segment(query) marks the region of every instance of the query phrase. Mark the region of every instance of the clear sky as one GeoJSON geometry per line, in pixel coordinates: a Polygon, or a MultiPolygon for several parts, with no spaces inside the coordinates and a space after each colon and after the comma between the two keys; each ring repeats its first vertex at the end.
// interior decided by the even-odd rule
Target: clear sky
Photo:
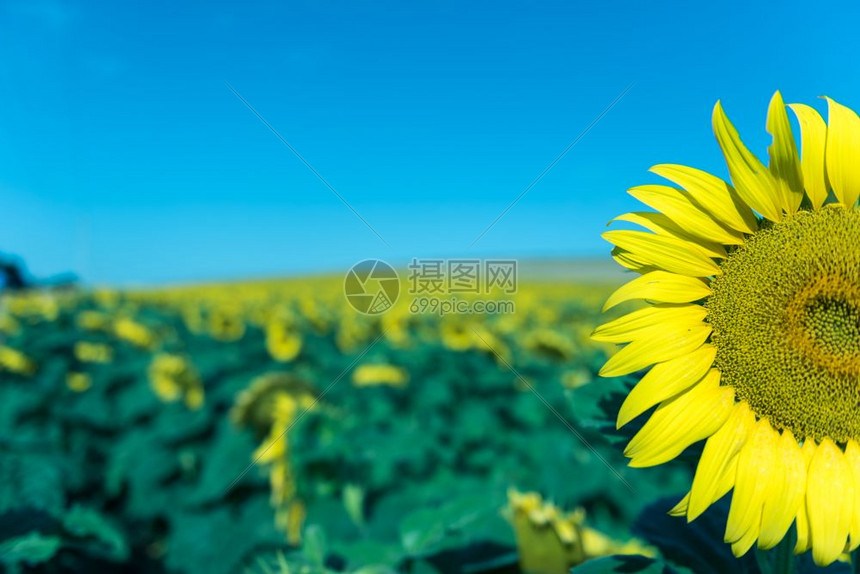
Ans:
{"type": "Polygon", "coordinates": [[[827,94],[848,105],[860,108],[860,13],[853,2],[812,9],[808,4],[555,2],[333,2],[102,1],[0,0],[0,251],[21,255],[37,275],[73,270],[92,283],[133,284],[343,270],[362,258],[379,257],[397,264],[414,257],[491,256],[517,257],[606,255],[610,248],[598,237],[609,219],[636,206],[624,190],[656,179],[645,171],[656,162],[684,163],[726,174],[709,125],[712,106],[720,98],[748,144],[763,157],[766,153],[765,110],[773,91],[780,88],[787,102],[804,101],[825,110],[817,96],[827,94]],[[229,82],[390,245],[385,245],[229,91],[229,82]],[[632,83],[626,95],[473,247],[471,242],[632,83]]]}

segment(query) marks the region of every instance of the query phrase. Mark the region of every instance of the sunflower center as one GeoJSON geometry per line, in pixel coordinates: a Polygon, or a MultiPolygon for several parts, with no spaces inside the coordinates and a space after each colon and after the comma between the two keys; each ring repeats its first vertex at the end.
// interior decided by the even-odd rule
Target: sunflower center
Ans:
{"type": "Polygon", "coordinates": [[[840,207],[829,207],[814,211],[802,211],[784,221],[766,226],[751,237],[721,264],[722,274],[712,281],[712,296],[707,300],[708,318],[713,327],[712,342],[717,350],[715,365],[721,372],[723,383],[735,387],[738,398],[747,401],[756,414],[767,419],[778,428],[788,428],[799,438],[830,438],[843,443],[851,439],[860,440],[860,210],[846,210],[840,207]]]}

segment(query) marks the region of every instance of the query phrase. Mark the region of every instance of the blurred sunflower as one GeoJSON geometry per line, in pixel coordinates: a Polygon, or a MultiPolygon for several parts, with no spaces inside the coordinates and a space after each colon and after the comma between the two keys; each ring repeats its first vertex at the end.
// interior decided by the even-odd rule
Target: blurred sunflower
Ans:
{"type": "Polygon", "coordinates": [[[209,332],[212,337],[219,341],[226,342],[231,342],[236,341],[242,338],[245,332],[245,324],[242,317],[241,309],[238,305],[230,304],[224,304],[216,307],[209,313],[209,332]]]}
{"type": "Polygon", "coordinates": [[[409,375],[408,371],[394,365],[382,364],[364,364],[357,367],[352,376],[352,381],[355,387],[388,386],[399,388],[407,387],[409,380],[409,375]]]}
{"type": "Polygon", "coordinates": [[[159,353],[153,357],[148,369],[150,385],[159,398],[167,403],[182,399],[188,408],[196,410],[202,407],[205,397],[203,385],[197,370],[187,357],[179,355],[164,353],[159,353]]]}
{"type": "Polygon", "coordinates": [[[0,344],[0,372],[5,371],[11,372],[23,376],[30,376],[34,374],[37,367],[35,362],[18,350],[0,344]]]}
{"type": "Polygon", "coordinates": [[[538,355],[553,360],[564,361],[568,360],[575,354],[576,348],[572,341],[564,334],[551,329],[543,328],[531,332],[526,335],[523,342],[526,348],[538,355]]]}
{"type": "Polygon", "coordinates": [[[255,464],[268,468],[271,490],[271,503],[275,510],[275,524],[287,534],[288,541],[292,544],[300,544],[306,510],[304,503],[297,495],[296,475],[290,463],[289,431],[303,412],[316,409],[318,405],[318,394],[314,386],[288,373],[273,372],[257,377],[250,386],[239,394],[230,413],[231,420],[238,426],[252,426],[263,439],[252,457],[255,464]]]}
{"type": "Polygon", "coordinates": [[[66,376],[66,384],[69,389],[75,392],[83,392],[89,389],[92,385],[92,379],[90,375],[86,373],[74,372],[69,372],[66,376]]]}
{"type": "Polygon", "coordinates": [[[76,359],[81,362],[88,363],[100,363],[105,364],[113,361],[113,349],[107,345],[103,344],[86,342],[87,341],[79,341],[75,343],[73,351],[76,359]]]}
{"type": "Polygon", "coordinates": [[[11,335],[17,335],[21,329],[20,323],[10,314],[0,312],[0,334],[11,335]]]}
{"type": "Polygon", "coordinates": [[[635,539],[624,542],[617,541],[585,524],[585,509],[579,508],[571,512],[565,512],[551,502],[544,500],[537,492],[521,492],[514,489],[508,489],[508,505],[502,512],[514,528],[521,570],[528,574],[561,574],[570,572],[571,567],[596,557],[614,554],[637,555],[653,557],[656,551],[635,539]]]}
{"type": "Polygon", "coordinates": [[[105,313],[92,310],[85,310],[78,313],[75,320],[78,327],[83,330],[90,331],[109,331],[111,327],[111,317],[105,313]]]}
{"type": "Polygon", "coordinates": [[[155,336],[149,328],[129,317],[120,317],[114,321],[113,326],[114,335],[118,338],[140,348],[149,349],[155,347],[155,336]]]}
{"type": "Polygon", "coordinates": [[[640,225],[650,231],[615,230],[605,233],[617,262],[643,275],[618,289],[608,300],[604,309],[632,300],[646,300],[650,305],[597,328],[595,340],[629,344],[607,361],[600,374],[610,377],[625,375],[654,365],[627,397],[617,417],[619,427],[658,404],[655,411],[625,449],[632,466],[641,467],[666,463],[693,443],[707,438],[690,492],[672,512],[692,520],[734,488],[724,539],[740,557],[757,541],[762,550],[776,546],[796,522],[798,553],[811,549],[816,564],[827,565],[860,545],[860,216],[860,118],[851,110],[828,98],[828,124],[811,106],[789,105],[799,121],[802,153],[800,157],[780,92],[770,102],[766,126],[773,138],[767,167],[745,147],[718,101],[713,114],[713,129],[725,157],[733,186],[708,173],[680,165],[658,165],[650,170],[678,186],[649,185],[632,188],[629,193],[658,212],[629,213],[616,219],[640,225]]]}
{"type": "Polygon", "coordinates": [[[303,341],[300,328],[296,325],[294,320],[284,316],[268,321],[265,326],[266,342],[267,349],[272,358],[279,362],[289,362],[295,359],[299,354],[303,345],[303,341]]]}

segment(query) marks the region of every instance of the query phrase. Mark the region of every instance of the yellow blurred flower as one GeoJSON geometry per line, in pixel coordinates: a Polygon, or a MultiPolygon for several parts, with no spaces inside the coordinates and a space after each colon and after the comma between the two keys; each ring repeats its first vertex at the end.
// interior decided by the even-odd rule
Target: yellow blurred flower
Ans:
{"type": "Polygon", "coordinates": [[[121,317],[114,322],[113,327],[114,334],[120,339],[140,348],[149,349],[155,346],[155,338],[152,332],[145,326],[127,317],[121,317]]]}
{"type": "Polygon", "coordinates": [[[551,329],[544,328],[533,331],[526,335],[523,343],[526,348],[535,353],[551,359],[562,360],[568,360],[574,356],[576,348],[573,342],[563,334],[551,329]]]}
{"type": "Polygon", "coordinates": [[[341,319],[336,335],[336,343],[342,352],[347,353],[354,351],[360,346],[365,344],[370,341],[373,333],[374,325],[371,320],[362,315],[350,314],[344,314],[341,319]]]}
{"type": "Polygon", "coordinates": [[[111,327],[111,317],[105,313],[99,311],[89,310],[78,312],[75,320],[78,327],[83,330],[94,331],[108,331],[111,327]]]}
{"type": "Polygon", "coordinates": [[[30,322],[37,322],[43,320],[48,321],[52,321],[56,320],[59,314],[59,305],[57,299],[49,293],[37,292],[13,295],[6,298],[9,312],[13,315],[19,318],[28,320],[30,322]]]}
{"type": "Polygon", "coordinates": [[[245,324],[243,320],[240,308],[232,305],[222,305],[214,308],[209,315],[209,331],[212,337],[223,342],[232,342],[241,339],[245,332],[245,324]]]}
{"type": "Polygon", "coordinates": [[[276,510],[276,524],[287,533],[287,540],[290,545],[297,546],[301,545],[302,541],[302,533],[307,515],[307,511],[304,502],[300,499],[293,499],[288,502],[285,509],[280,509],[276,510]]]}
{"type": "Polygon", "coordinates": [[[76,359],[81,362],[88,363],[99,363],[104,364],[112,362],[113,358],[113,350],[110,346],[103,344],[80,341],[74,345],[74,354],[76,359]]]}
{"type": "Polygon", "coordinates": [[[268,429],[275,417],[276,397],[283,393],[287,394],[295,398],[299,406],[303,409],[309,409],[316,402],[317,392],[314,386],[285,372],[272,372],[256,377],[247,388],[239,393],[230,412],[230,419],[239,426],[250,426],[258,431],[268,429]]]}
{"type": "Polygon", "coordinates": [[[0,345],[0,369],[17,374],[26,376],[30,376],[35,373],[37,364],[21,352],[10,347],[0,345]]]}
{"type": "Polygon", "coordinates": [[[298,297],[298,302],[301,314],[311,325],[318,333],[323,333],[329,330],[331,322],[331,317],[322,303],[314,297],[314,293],[298,297]]]}
{"type": "Polygon", "coordinates": [[[473,348],[475,338],[473,333],[468,326],[461,322],[450,320],[444,320],[441,325],[440,334],[443,345],[450,350],[459,351],[464,351],[473,348]]]}
{"type": "Polygon", "coordinates": [[[93,292],[93,297],[100,307],[107,309],[115,309],[119,304],[121,300],[121,296],[119,292],[107,289],[95,289],[93,292]]]}
{"type": "Polygon", "coordinates": [[[83,392],[89,389],[92,385],[92,381],[91,376],[85,373],[75,372],[71,372],[66,374],[66,384],[69,389],[75,392],[83,392]]]}
{"type": "Polygon", "coordinates": [[[386,339],[394,348],[405,348],[409,345],[411,337],[412,321],[413,317],[408,311],[408,307],[401,306],[392,309],[381,316],[381,325],[386,339]]]}
{"type": "Polygon", "coordinates": [[[571,567],[584,561],[586,557],[582,539],[582,517],[576,514],[565,514],[550,503],[545,503],[537,493],[521,493],[514,490],[508,490],[509,506],[506,513],[514,528],[522,570],[528,574],[560,574],[567,573],[571,567]]]}
{"type": "Polygon", "coordinates": [[[20,323],[10,314],[4,313],[0,313],[0,333],[7,335],[16,335],[20,330],[20,323]]]}
{"type": "Polygon", "coordinates": [[[471,321],[466,321],[460,318],[446,318],[441,321],[439,328],[439,335],[443,345],[450,350],[462,352],[469,350],[477,350],[486,352],[494,356],[498,362],[510,361],[511,356],[509,346],[483,323],[471,321]]]}
{"type": "Polygon", "coordinates": [[[407,386],[409,379],[409,373],[402,368],[386,364],[363,364],[356,368],[352,375],[352,382],[356,387],[379,386],[384,385],[401,388],[407,386]]]}
{"type": "Polygon", "coordinates": [[[508,492],[509,504],[504,513],[514,528],[521,568],[527,574],[567,574],[572,567],[592,558],[613,554],[636,554],[654,557],[655,551],[635,540],[620,543],[585,525],[585,512],[581,508],[567,514],[551,503],[543,500],[539,494],[532,492],[521,493],[512,488],[508,492]]]}
{"type": "Polygon", "coordinates": [[[592,381],[592,375],[587,369],[577,369],[575,370],[569,370],[563,373],[561,379],[562,384],[565,388],[572,389],[581,387],[592,381]]]}
{"type": "Polygon", "coordinates": [[[472,344],[473,348],[489,353],[500,363],[510,362],[511,358],[511,353],[508,345],[485,326],[480,323],[471,328],[472,336],[472,344]]]}
{"type": "Polygon", "coordinates": [[[188,304],[183,305],[181,309],[181,316],[186,327],[192,334],[201,335],[206,331],[206,321],[201,306],[198,304],[193,302],[188,304]]]}
{"type": "Polygon", "coordinates": [[[251,424],[259,431],[267,426],[268,430],[252,457],[256,464],[268,469],[271,492],[271,503],[275,511],[275,524],[287,534],[288,542],[299,545],[305,517],[304,503],[297,497],[296,478],[290,463],[288,431],[298,416],[302,413],[315,408],[316,402],[313,388],[285,373],[273,373],[257,378],[251,386],[240,394],[231,412],[231,419],[239,425],[251,424]]]}
{"type": "Polygon", "coordinates": [[[269,353],[276,361],[283,362],[289,362],[296,358],[302,349],[303,340],[300,331],[288,321],[281,319],[273,319],[266,326],[266,346],[269,353]]]}
{"type": "Polygon", "coordinates": [[[163,353],[155,356],[149,366],[148,373],[151,387],[160,399],[166,402],[171,402],[183,399],[188,408],[195,410],[201,407],[204,401],[204,390],[198,374],[188,359],[179,355],[163,353]]]}

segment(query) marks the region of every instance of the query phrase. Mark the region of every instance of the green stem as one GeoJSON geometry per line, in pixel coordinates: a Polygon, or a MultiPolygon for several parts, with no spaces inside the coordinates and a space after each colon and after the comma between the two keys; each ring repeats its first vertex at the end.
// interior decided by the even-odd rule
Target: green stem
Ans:
{"type": "Polygon", "coordinates": [[[853,572],[856,574],[860,574],[860,548],[854,550],[851,554],[851,560],[853,568],[853,572]]]}
{"type": "Polygon", "coordinates": [[[795,556],[794,551],[795,541],[792,529],[783,539],[774,550],[775,556],[773,571],[774,574],[795,574],[795,556]]]}

